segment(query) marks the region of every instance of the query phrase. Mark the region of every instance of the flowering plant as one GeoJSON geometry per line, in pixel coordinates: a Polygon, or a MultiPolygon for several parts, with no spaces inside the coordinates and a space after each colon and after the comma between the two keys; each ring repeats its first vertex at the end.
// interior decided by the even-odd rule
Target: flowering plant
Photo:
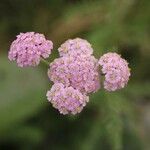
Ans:
{"type": "MultiPolygon", "coordinates": [[[[116,53],[109,52],[100,57],[98,61],[93,54],[93,49],[90,43],[83,39],[77,38],[75,39],[70,39],[61,45],[58,49],[60,57],[55,59],[54,61],[49,64],[48,72],[48,76],[50,80],[54,83],[51,89],[46,94],[48,101],[51,102],[54,108],[58,109],[61,114],[75,114],[80,113],[89,101],[89,94],[99,91],[103,86],[106,91],[115,91],[125,87],[127,85],[130,75],[130,70],[127,61],[120,56],[116,53]],[[104,81],[102,81],[101,75],[104,75],[104,81]]],[[[42,34],[31,32],[21,33],[18,35],[16,40],[12,42],[8,55],[9,61],[16,61],[19,67],[24,67],[35,66],[39,65],[40,61],[44,60],[50,56],[53,45],[52,41],[46,39],[44,35],[42,34]]]]}

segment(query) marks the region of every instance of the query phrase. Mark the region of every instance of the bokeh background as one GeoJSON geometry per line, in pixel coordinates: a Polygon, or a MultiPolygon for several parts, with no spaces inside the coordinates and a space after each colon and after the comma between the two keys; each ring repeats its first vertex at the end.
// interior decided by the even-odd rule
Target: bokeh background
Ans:
{"type": "Polygon", "coordinates": [[[83,150],[150,150],[150,58],[150,0],[0,0],[0,150],[83,150]],[[103,89],[96,93],[90,96],[90,102],[84,110],[78,116],[65,116],[61,115],[47,102],[45,94],[51,85],[47,76],[47,68],[42,64],[35,68],[18,68],[16,64],[8,61],[7,54],[11,43],[20,32],[33,31],[43,33],[54,42],[54,49],[53,53],[50,57],[49,62],[58,56],[57,50],[61,43],[70,38],[80,37],[88,40],[92,45],[94,49],[95,57],[98,58],[104,53],[110,51],[115,51],[121,54],[129,63],[132,75],[127,87],[119,91],[112,93],[105,92],[103,89]]]}

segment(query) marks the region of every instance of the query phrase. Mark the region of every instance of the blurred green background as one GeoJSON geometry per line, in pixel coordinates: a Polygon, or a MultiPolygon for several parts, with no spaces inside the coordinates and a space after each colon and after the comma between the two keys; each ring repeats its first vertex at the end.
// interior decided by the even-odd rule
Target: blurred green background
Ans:
{"type": "Polygon", "coordinates": [[[148,0],[0,0],[0,150],[93,150],[150,150],[150,67],[150,1],[148,0]],[[46,92],[51,86],[47,76],[47,68],[41,63],[39,67],[33,68],[18,68],[16,64],[8,61],[7,54],[11,43],[20,32],[26,32],[33,31],[43,33],[54,42],[54,50],[49,61],[59,56],[57,50],[61,43],[70,38],[80,37],[86,39],[92,44],[96,58],[98,58],[104,53],[110,51],[115,51],[121,54],[129,63],[132,75],[127,87],[117,92],[111,93],[105,92],[103,89],[96,93],[90,96],[90,102],[80,114],[76,116],[64,116],[59,114],[47,101],[45,96],[46,92]]]}

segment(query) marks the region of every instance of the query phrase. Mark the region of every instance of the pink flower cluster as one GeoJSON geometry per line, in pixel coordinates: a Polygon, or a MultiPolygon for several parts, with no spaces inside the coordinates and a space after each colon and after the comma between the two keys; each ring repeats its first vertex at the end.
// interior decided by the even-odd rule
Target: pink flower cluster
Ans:
{"type": "MultiPolygon", "coordinates": [[[[55,86],[56,82],[58,84],[62,83],[66,90],[67,88],[72,89],[72,91],[77,91],[83,96],[80,96],[78,100],[80,103],[80,108],[79,105],[75,105],[79,108],[77,110],[81,111],[84,105],[85,106],[86,104],[84,98],[88,96],[85,95],[87,94],[98,91],[100,88],[100,82],[99,80],[100,78],[98,70],[98,64],[97,66],[98,61],[93,55],[92,57],[93,50],[91,46],[87,41],[82,39],[77,38],[73,40],[68,40],[58,49],[61,57],[54,60],[50,65],[50,67],[48,71],[48,75],[51,81],[53,81],[55,86]]],[[[53,99],[57,99],[55,101],[55,103],[58,99],[54,96],[47,99],[52,99],[52,100],[51,101],[53,105],[54,100],[53,99]]],[[[74,114],[74,110],[69,110],[71,109],[68,107],[67,109],[68,104],[65,109],[70,111],[70,113],[74,114]]],[[[59,107],[63,104],[58,101],[57,106],[58,110],[60,111],[59,107]]],[[[70,105],[74,105],[74,101],[70,101],[70,105]]],[[[51,93],[52,88],[49,92],[51,93]]],[[[62,97],[64,96],[61,93],[62,97]]]]}
{"type": "Polygon", "coordinates": [[[74,55],[72,56],[77,55],[81,55],[79,54],[87,55],[89,56],[93,54],[93,50],[90,43],[86,40],[80,38],[76,38],[74,39],[70,39],[68,40],[59,47],[61,48],[58,48],[58,49],[60,56],[64,56],[69,54],[70,55],[74,55]]]}
{"type": "Polygon", "coordinates": [[[65,115],[68,114],[72,114],[74,115],[81,112],[83,108],[89,100],[89,97],[84,94],[82,94],[79,90],[75,89],[72,87],[66,87],[61,83],[55,83],[52,87],[50,91],[47,92],[47,97],[48,101],[52,103],[53,107],[59,110],[60,113],[65,115]]]}
{"type": "Polygon", "coordinates": [[[118,89],[124,88],[124,87],[127,83],[129,79],[130,73],[130,69],[129,69],[127,61],[123,59],[116,53],[106,53],[108,54],[104,54],[99,60],[99,64],[102,68],[102,73],[105,75],[104,88],[109,91],[114,91],[118,89]]]}
{"type": "Polygon", "coordinates": [[[95,92],[100,88],[99,75],[97,63],[97,59],[94,58],[94,56],[83,56],[85,55],[77,56],[73,56],[67,55],[69,56],[64,56],[54,60],[55,61],[50,64],[50,67],[48,71],[48,75],[51,81],[52,81],[55,83],[62,83],[66,86],[72,86],[72,87],[77,89],[84,93],[88,93],[95,92]]]}
{"type": "MultiPolygon", "coordinates": [[[[127,61],[122,58],[116,53],[108,53],[103,55],[98,61],[93,55],[93,49],[91,45],[88,41],[78,38],[70,39],[63,43],[58,49],[60,57],[55,59],[54,61],[49,64],[48,75],[49,78],[54,84],[51,89],[47,93],[47,97],[48,101],[52,104],[54,108],[58,109],[61,114],[72,114],[74,115],[81,112],[86,105],[89,100],[89,96],[88,95],[97,91],[100,89],[100,74],[104,75],[104,79],[103,83],[104,87],[107,91],[114,91],[123,88],[128,82],[130,75],[130,70],[127,61]]],[[[18,35],[16,40],[12,42],[8,55],[8,58],[12,61],[16,61],[19,67],[33,66],[37,66],[41,60],[48,58],[51,53],[53,46],[52,41],[46,39],[44,35],[42,34],[31,32],[21,33],[18,35]]]]}
{"type": "Polygon", "coordinates": [[[19,67],[33,66],[37,66],[39,64],[42,57],[44,58],[48,58],[51,53],[51,51],[53,47],[53,43],[50,41],[45,39],[45,36],[42,34],[32,32],[28,32],[26,33],[21,33],[18,35],[16,40],[12,42],[8,56],[8,58],[12,61],[16,60],[19,67]]]}

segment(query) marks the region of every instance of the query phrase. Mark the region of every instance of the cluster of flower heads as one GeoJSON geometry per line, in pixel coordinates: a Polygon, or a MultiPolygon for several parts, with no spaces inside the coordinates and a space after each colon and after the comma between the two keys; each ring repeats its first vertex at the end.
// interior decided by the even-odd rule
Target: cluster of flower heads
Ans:
{"type": "Polygon", "coordinates": [[[102,72],[105,76],[104,84],[104,88],[109,91],[114,91],[118,89],[124,88],[124,87],[127,83],[129,79],[130,73],[130,68],[129,70],[127,61],[121,58],[120,55],[119,55],[115,53],[108,53],[106,54],[105,54],[100,58],[98,64],[99,62],[99,64],[102,68],[102,72]]]}
{"type": "MultiPolygon", "coordinates": [[[[81,108],[86,105],[87,99],[86,101],[87,97],[86,95],[99,90],[100,88],[100,78],[98,70],[98,64],[97,66],[98,60],[92,55],[93,51],[93,50],[90,44],[85,40],[78,38],[72,40],[68,40],[63,44],[61,46],[58,50],[60,55],[60,57],[54,60],[50,65],[50,67],[48,71],[48,75],[51,81],[53,81],[55,86],[56,83],[60,83],[64,85],[66,89],[70,88],[75,90],[72,91],[79,91],[82,96],[79,97],[78,101],[80,101],[80,105],[76,105],[76,110],[80,110],[78,111],[73,111],[72,113],[68,106],[68,111],[64,111],[67,113],[71,113],[74,114],[80,112],[81,108]]],[[[55,107],[56,108],[61,112],[60,108],[59,103],[59,101],[55,107]]],[[[56,102],[56,99],[55,101],[51,100],[51,102],[54,106],[54,102],[56,102]]],[[[50,97],[49,99],[55,99],[55,95],[54,97],[50,97]]],[[[72,101],[72,104],[74,104],[74,101],[72,101]]]]}
{"type": "Polygon", "coordinates": [[[50,40],[46,40],[44,35],[42,34],[32,32],[29,32],[25,33],[21,33],[18,35],[16,40],[12,42],[8,56],[8,57],[11,61],[16,60],[19,67],[32,66],[37,66],[40,62],[41,58],[48,58],[51,53],[51,51],[53,48],[53,44],[50,40]]]}
{"type": "MultiPolygon", "coordinates": [[[[110,53],[104,54],[98,61],[93,55],[93,49],[90,43],[83,39],[77,38],[75,39],[69,39],[58,48],[59,53],[60,57],[55,59],[54,61],[50,63],[48,71],[48,76],[50,80],[54,83],[51,89],[47,93],[47,97],[48,101],[52,104],[54,108],[58,109],[61,114],[72,114],[74,115],[81,112],[86,105],[89,100],[89,94],[98,91],[100,88],[100,73],[106,77],[103,82],[104,88],[108,91],[114,91],[123,88],[127,83],[129,79],[130,75],[130,70],[127,61],[122,58],[116,53],[110,53]]],[[[8,58],[12,61],[16,61],[19,67],[37,66],[40,62],[41,59],[45,59],[49,57],[53,48],[53,44],[51,40],[46,40],[44,35],[42,34],[31,32],[21,33],[18,35],[16,40],[12,42],[8,55],[8,58]]]]}

